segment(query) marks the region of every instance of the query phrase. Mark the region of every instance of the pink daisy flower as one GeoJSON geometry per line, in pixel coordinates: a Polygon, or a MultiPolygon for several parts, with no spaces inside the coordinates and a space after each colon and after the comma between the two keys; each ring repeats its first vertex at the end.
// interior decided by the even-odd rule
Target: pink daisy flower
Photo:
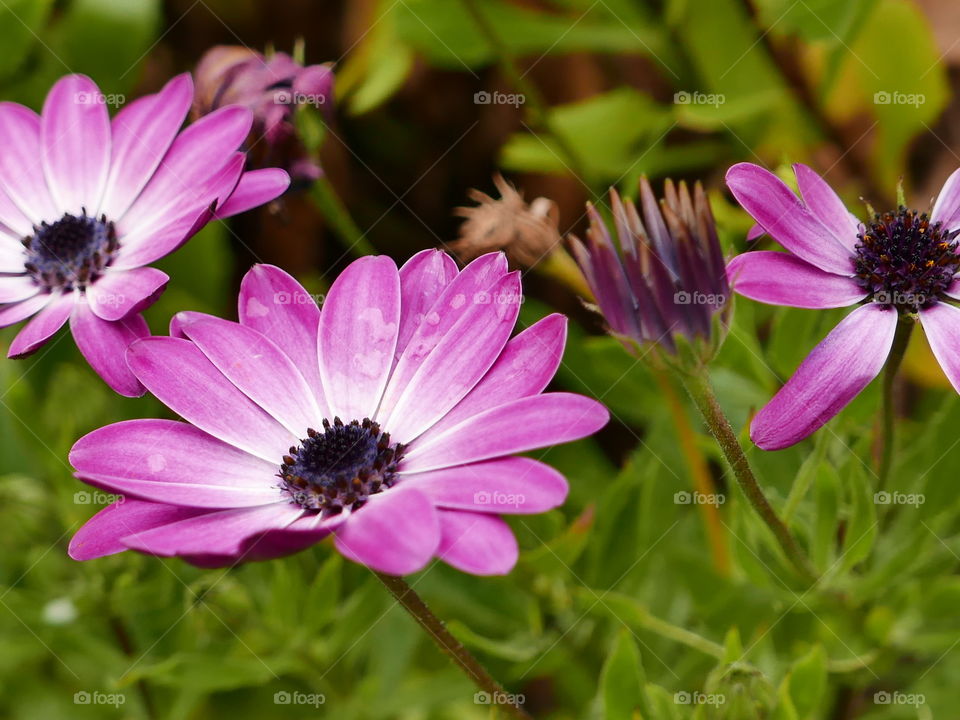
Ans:
{"type": "Polygon", "coordinates": [[[226,217],[272,200],[285,190],[290,180],[282,169],[243,172],[245,156],[238,149],[250,130],[253,114],[246,108],[226,107],[179,131],[194,99],[191,77],[185,74],[172,79],[161,91],[128,104],[111,121],[102,95],[93,80],[77,74],[60,78],[47,96],[41,116],[20,104],[0,102],[0,136],[5,139],[0,158],[0,328],[33,317],[10,344],[9,357],[23,357],[37,350],[68,321],[77,346],[95,371],[117,392],[131,397],[145,392],[127,366],[123,354],[131,341],[150,334],[139,312],[156,300],[165,287],[169,276],[148,265],[175,250],[214,217],[226,217]]]}
{"type": "Polygon", "coordinates": [[[606,424],[609,415],[601,404],[573,393],[542,393],[560,363],[566,336],[565,317],[553,314],[511,338],[520,305],[520,279],[501,253],[482,256],[460,272],[448,255],[430,249],[415,256],[398,271],[390,257],[372,256],[354,261],[333,284],[320,310],[297,281],[276,267],[258,264],[245,275],[239,297],[239,324],[200,313],[181,313],[172,321],[172,337],[150,337],[133,342],[126,357],[138,381],[187,422],[153,419],[123,421],[94,431],[77,442],[69,456],[79,479],[127,498],[98,512],[72,539],[69,553],[80,561],[130,549],[159,556],[178,556],[203,567],[292,554],[332,534],[337,549],[347,558],[396,576],[421,570],[434,556],[470,574],[503,574],[515,565],[517,542],[500,513],[540,513],[563,503],[568,489],[564,476],[539,460],[511,455],[588,436],[606,424]]]}
{"type": "Polygon", "coordinates": [[[832,418],[879,374],[891,350],[898,322],[920,321],[935,355],[954,387],[960,392],[960,309],[950,302],[960,298],[959,259],[956,237],[960,230],[960,169],[950,176],[929,214],[902,207],[861,222],[851,214],[824,180],[804,164],[794,165],[801,200],[775,175],[759,166],[744,163],[733,166],[725,177],[733,195],[765,231],[789,252],[759,251],[741,254],[728,263],[728,273],[734,291],[760,302],[804,308],[833,308],[857,306],[808,356],[785,385],[753,419],[750,436],[759,447],[774,451],[800,442],[832,418]]]}

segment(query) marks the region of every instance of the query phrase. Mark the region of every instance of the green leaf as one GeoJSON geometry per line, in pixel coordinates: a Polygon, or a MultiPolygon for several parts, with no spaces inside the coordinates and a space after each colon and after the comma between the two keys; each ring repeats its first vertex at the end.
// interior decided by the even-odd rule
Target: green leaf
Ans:
{"type": "Polygon", "coordinates": [[[789,674],[789,691],[797,716],[801,719],[815,717],[814,713],[817,709],[824,694],[827,683],[827,659],[826,654],[822,646],[817,644],[803,657],[795,663],[789,674]]]}
{"type": "MultiPolygon", "coordinates": [[[[665,58],[665,62],[671,62],[671,53],[663,33],[654,22],[627,24],[601,3],[585,11],[562,14],[550,14],[520,7],[501,0],[484,0],[477,2],[480,11],[506,49],[513,54],[561,54],[580,51],[640,53],[665,58]]],[[[447,0],[407,0],[396,7],[398,33],[403,40],[425,55],[432,64],[457,70],[472,69],[495,62],[497,54],[462,2],[447,0]]]]}
{"type": "Polygon", "coordinates": [[[935,121],[950,98],[947,77],[935,38],[924,14],[916,4],[907,0],[880,0],[845,53],[843,66],[829,99],[830,105],[846,118],[866,109],[877,120],[874,160],[880,182],[892,189],[905,170],[906,152],[911,140],[935,121]]]}
{"type": "Polygon", "coordinates": [[[73,0],[51,33],[49,44],[71,71],[85,73],[93,77],[109,100],[111,95],[128,92],[137,81],[139,67],[154,43],[162,16],[159,0],[73,0]]]}
{"type": "Polygon", "coordinates": [[[847,0],[843,3],[832,0],[805,0],[801,3],[790,0],[758,0],[757,4],[760,11],[763,24],[773,32],[798,35],[809,41],[841,45],[849,40],[877,0],[847,0]]]}
{"type": "MultiPolygon", "coordinates": [[[[637,163],[649,149],[651,144],[670,126],[670,111],[636,90],[625,87],[591,97],[585,101],[554,107],[549,111],[548,124],[552,131],[566,140],[567,145],[576,148],[576,159],[591,182],[607,182],[619,180],[632,163],[637,163]]],[[[510,170],[561,173],[569,171],[569,163],[556,140],[548,135],[523,132],[510,137],[501,152],[501,165],[510,170]]]]}
{"type": "Polygon", "coordinates": [[[852,462],[847,484],[850,496],[851,512],[843,538],[843,556],[839,573],[847,571],[869,556],[873,549],[878,530],[876,506],[873,489],[865,472],[858,462],[852,462]]]}
{"type": "Polygon", "coordinates": [[[622,629],[617,635],[611,652],[603,666],[600,679],[600,689],[604,710],[603,717],[607,720],[631,719],[644,702],[644,687],[646,680],[639,651],[633,638],[629,631],[622,629]]]}
{"type": "Polygon", "coordinates": [[[0,7],[0,73],[0,81],[5,80],[22,67],[30,50],[36,44],[52,8],[53,0],[6,0],[0,7]]]}
{"type": "Polygon", "coordinates": [[[724,653],[721,659],[721,664],[726,665],[736,662],[741,661],[744,652],[738,628],[735,626],[729,629],[724,640],[724,653]]]}
{"type": "Polygon", "coordinates": [[[357,47],[351,52],[337,73],[337,92],[345,98],[347,110],[351,115],[360,115],[373,110],[389,99],[403,85],[413,68],[414,52],[398,35],[397,13],[392,10],[398,4],[389,0],[381,0],[378,14],[369,30],[363,37],[357,47]]]}
{"type": "Polygon", "coordinates": [[[815,487],[816,505],[816,523],[812,546],[812,559],[816,567],[823,570],[829,567],[835,552],[837,541],[837,530],[839,503],[840,483],[839,475],[831,465],[821,465],[818,469],[815,487]]]}

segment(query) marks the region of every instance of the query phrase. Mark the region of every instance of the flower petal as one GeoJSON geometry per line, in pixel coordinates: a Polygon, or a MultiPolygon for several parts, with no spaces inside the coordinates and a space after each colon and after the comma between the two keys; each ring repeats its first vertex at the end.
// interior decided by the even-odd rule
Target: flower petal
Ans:
{"type": "Polygon", "coordinates": [[[789,251],[822,270],[849,277],[854,274],[851,252],[806,208],[800,200],[776,175],[761,167],[748,163],[741,163],[731,167],[726,176],[727,185],[742,207],[775,239],[789,251]]]}
{"type": "Polygon", "coordinates": [[[24,265],[27,260],[23,246],[14,239],[5,237],[0,233],[0,273],[8,273],[15,274],[24,272],[24,265]]]}
{"type": "Polygon", "coordinates": [[[126,499],[107,506],[87,521],[73,537],[69,544],[68,553],[71,558],[78,561],[84,561],[118,553],[129,549],[120,541],[122,537],[203,514],[205,510],[134,500],[126,499]]]}
{"type": "Polygon", "coordinates": [[[389,416],[410,381],[446,334],[472,306],[476,300],[507,273],[507,262],[503,253],[490,253],[473,261],[447,285],[414,332],[395,366],[383,398],[379,412],[382,417],[389,416]]]}
{"type": "Polygon", "coordinates": [[[279,462],[290,446],[297,444],[298,439],[233,385],[192,342],[168,337],[148,337],[133,343],[127,351],[127,361],[132,371],[148,390],[172,410],[207,433],[269,462],[279,462]]]}
{"type": "Polygon", "coordinates": [[[410,380],[388,416],[383,416],[383,424],[398,441],[405,443],[411,441],[433,425],[474,387],[494,363],[509,338],[518,316],[520,304],[520,273],[510,273],[491,288],[485,302],[467,301],[469,309],[445,335],[410,380]]]}
{"type": "Polygon", "coordinates": [[[446,563],[464,572],[482,576],[507,575],[515,566],[519,553],[517,541],[509,525],[499,517],[476,513],[439,510],[438,514],[440,519],[441,539],[437,554],[446,563]]]}
{"type": "Polygon", "coordinates": [[[891,347],[898,319],[897,311],[872,303],[857,308],[842,321],[812,351],[789,380],[753,420],[750,431],[751,439],[764,450],[776,450],[791,446],[810,435],[831,419],[877,376],[883,366],[891,347]]]}
{"type": "Polygon", "coordinates": [[[281,196],[288,188],[290,184],[290,178],[286,171],[278,168],[266,168],[245,172],[241,177],[234,190],[227,200],[220,205],[216,213],[216,218],[226,218],[241,213],[269,202],[281,196]]]}
{"type": "Polygon", "coordinates": [[[450,411],[446,414],[430,429],[430,433],[441,433],[468,418],[479,413],[522,397],[538,394],[545,388],[553,377],[562,359],[566,337],[566,318],[559,314],[552,314],[531,326],[509,341],[494,364],[475,387],[450,411]]]}
{"type": "Polygon", "coordinates": [[[182,330],[230,382],[297,437],[305,437],[307,429],[319,426],[323,416],[314,400],[312,392],[290,358],[266,336],[249,327],[217,318],[209,318],[187,323],[182,330]]]}
{"type": "Polygon", "coordinates": [[[238,299],[238,312],[240,323],[255,330],[272,339],[290,357],[313,392],[319,408],[325,418],[330,416],[320,378],[317,344],[320,310],[314,298],[290,275],[276,266],[259,264],[252,267],[243,278],[238,299]]]}
{"type": "Polygon", "coordinates": [[[409,259],[399,270],[401,290],[401,318],[395,357],[399,359],[412,336],[443,291],[458,274],[458,268],[453,258],[441,250],[428,249],[420,252],[409,259]]]}
{"type": "Polygon", "coordinates": [[[18,276],[0,276],[0,304],[13,303],[28,299],[32,297],[40,292],[40,287],[34,282],[32,278],[26,275],[20,275],[18,276]]]}
{"type": "Polygon", "coordinates": [[[867,294],[853,279],[826,272],[789,253],[770,251],[751,251],[734,257],[727,266],[728,277],[733,290],[750,299],[769,304],[806,308],[832,308],[849,306],[865,298],[867,294]]]}
{"type": "Polygon", "coordinates": [[[158,227],[145,226],[127,238],[122,238],[119,253],[110,268],[117,270],[130,270],[147,265],[173,252],[188,241],[215,216],[211,206],[199,206],[189,208],[176,216],[166,224],[158,227]]]}
{"type": "MultiPolygon", "coordinates": [[[[0,230],[14,238],[19,239],[31,235],[34,222],[27,218],[22,209],[16,205],[3,189],[3,180],[2,173],[3,163],[0,159],[0,230]]],[[[2,113],[0,113],[0,120],[2,120],[2,113]]]]}
{"type": "Polygon", "coordinates": [[[124,106],[111,122],[112,154],[101,210],[110,220],[122,217],[153,175],[172,144],[186,117],[193,99],[193,85],[189,73],[183,73],[170,80],[159,93],[144,96],[124,106]]]}
{"type": "Polygon", "coordinates": [[[960,168],[951,174],[943,186],[935,202],[931,215],[931,222],[942,222],[946,230],[955,230],[960,228],[960,168]]]}
{"type": "Polygon", "coordinates": [[[110,321],[119,320],[131,314],[138,313],[153,304],[162,293],[170,279],[164,272],[150,267],[141,267],[124,271],[114,271],[110,269],[87,289],[86,296],[92,312],[102,319],[110,321]]]}
{"type": "Polygon", "coordinates": [[[341,554],[374,570],[398,576],[416,572],[424,568],[433,556],[440,542],[440,528],[436,510],[426,496],[416,490],[397,487],[372,497],[363,507],[351,514],[335,533],[335,544],[341,554]]]}
{"type": "Polygon", "coordinates": [[[401,473],[403,487],[412,487],[425,494],[437,507],[500,514],[534,514],[544,512],[559,506],[564,502],[568,492],[568,483],[562,474],[553,468],[534,459],[523,457],[509,457],[408,475],[401,473]]]}
{"type": "Polygon", "coordinates": [[[809,167],[797,162],[793,167],[802,199],[810,211],[834,236],[850,253],[854,253],[860,231],[859,222],[850,212],[839,197],[822,177],[809,167]]]}
{"type": "Polygon", "coordinates": [[[54,296],[49,294],[39,294],[21,302],[2,305],[0,305],[0,328],[9,326],[35,314],[41,310],[54,299],[54,296]]]}
{"type": "Polygon", "coordinates": [[[944,303],[937,303],[931,307],[921,310],[919,314],[920,320],[930,346],[941,367],[954,388],[960,393],[960,308],[944,303]]]}
{"type": "Polygon", "coordinates": [[[247,555],[255,550],[245,542],[251,537],[270,530],[283,528],[296,520],[303,512],[301,508],[286,501],[266,505],[231,509],[205,513],[153,528],[135,532],[123,537],[122,541],[127,547],[151,554],[165,557],[174,556],[207,555],[224,556],[238,562],[248,559],[247,555]]]}
{"type": "Polygon", "coordinates": [[[161,163],[141,193],[122,217],[118,227],[122,236],[138,228],[155,226],[180,209],[191,208],[209,203],[208,194],[210,182],[232,158],[249,133],[252,123],[252,114],[246,107],[230,106],[213,112],[188,126],[174,141],[161,163]]]}
{"type": "Polygon", "coordinates": [[[398,272],[392,260],[386,256],[368,256],[352,262],[332,285],[321,310],[318,337],[318,351],[323,387],[330,411],[346,421],[373,416],[381,399],[392,365],[397,338],[400,313],[400,289],[398,272]]]}
{"type": "Polygon", "coordinates": [[[229,508],[268,504],[282,497],[276,485],[276,466],[225,443],[186,423],[159,419],[139,419],[112,424],[89,433],[76,442],[70,452],[70,459],[78,478],[103,489],[152,501],[194,507],[229,508]]]}
{"type": "MultiPolygon", "coordinates": [[[[44,220],[53,221],[62,217],[62,211],[58,212],[51,197],[43,171],[41,156],[41,142],[40,117],[30,109],[15,103],[3,102],[0,106],[0,135],[4,140],[3,151],[0,155],[0,186],[12,202],[27,218],[32,226],[44,220]]],[[[29,231],[22,228],[16,228],[20,234],[26,235],[29,231]]]]}
{"type": "Polygon", "coordinates": [[[106,321],[96,316],[85,302],[77,302],[70,318],[70,328],[76,344],[84,357],[97,374],[116,392],[127,397],[138,397],[143,395],[145,390],[131,371],[125,360],[125,351],[133,341],[149,335],[149,328],[140,314],[133,314],[117,321],[106,321]]]}
{"type": "Polygon", "coordinates": [[[8,357],[17,358],[26,356],[34,352],[49,340],[66,322],[70,315],[75,303],[75,293],[66,293],[49,301],[18,334],[11,343],[8,352],[8,357]]]}
{"type": "Polygon", "coordinates": [[[568,393],[546,393],[516,400],[476,415],[442,433],[436,434],[429,432],[417,440],[401,463],[404,472],[420,472],[485,460],[570,441],[588,436],[603,427],[609,421],[609,413],[603,405],[587,397],[568,393]]]}
{"type": "Polygon", "coordinates": [[[41,147],[44,173],[52,196],[60,211],[79,214],[83,208],[91,215],[97,215],[110,166],[111,136],[109,113],[99,88],[90,78],[82,75],[68,75],[57,81],[48,94],[43,108],[41,120],[41,147]]]}

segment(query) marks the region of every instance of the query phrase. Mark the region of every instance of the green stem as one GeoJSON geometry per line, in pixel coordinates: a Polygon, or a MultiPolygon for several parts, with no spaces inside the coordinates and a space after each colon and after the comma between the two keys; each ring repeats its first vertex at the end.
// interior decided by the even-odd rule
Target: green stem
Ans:
{"type": "Polygon", "coordinates": [[[894,391],[896,376],[903,360],[915,322],[910,319],[899,319],[892,346],[884,368],[882,395],[882,414],[880,444],[880,461],[878,477],[878,489],[883,489],[889,477],[895,446],[895,410],[894,391]]]}
{"type": "Polygon", "coordinates": [[[525,74],[520,72],[516,58],[505,42],[501,38],[493,25],[480,9],[478,0],[462,0],[464,7],[473,19],[476,26],[497,56],[499,64],[514,86],[523,96],[531,124],[545,132],[549,133],[564,156],[563,160],[574,174],[581,178],[585,177],[581,163],[573,148],[561,134],[553,130],[550,126],[549,108],[538,88],[526,78],[525,74]]]}
{"type": "Polygon", "coordinates": [[[310,194],[311,198],[315,205],[345,245],[346,249],[357,256],[371,255],[377,252],[353,220],[336,191],[325,175],[311,183],[310,194]]]}
{"type": "Polygon", "coordinates": [[[502,687],[470,653],[446,628],[442,621],[434,615],[422,600],[403,578],[377,572],[375,574],[395,598],[428,633],[441,651],[450,657],[480,689],[497,702],[495,706],[501,709],[508,715],[519,720],[531,720],[530,716],[519,706],[505,701],[509,696],[502,687]]]}
{"type": "Polygon", "coordinates": [[[688,392],[701,413],[711,433],[717,442],[732,470],[742,491],[756,512],[772,532],[782,550],[804,580],[810,584],[815,584],[817,577],[810,562],[789,531],[767,500],[755,477],[738,439],[718,402],[708,376],[706,368],[702,368],[693,375],[680,375],[688,392]]]}
{"type": "MultiPolygon", "coordinates": [[[[136,655],[132,641],[123,621],[119,616],[111,615],[108,619],[109,624],[123,653],[129,658],[133,659],[136,655]]],[[[158,716],[148,684],[143,677],[135,682],[143,704],[145,714],[148,720],[154,720],[158,716]]]]}

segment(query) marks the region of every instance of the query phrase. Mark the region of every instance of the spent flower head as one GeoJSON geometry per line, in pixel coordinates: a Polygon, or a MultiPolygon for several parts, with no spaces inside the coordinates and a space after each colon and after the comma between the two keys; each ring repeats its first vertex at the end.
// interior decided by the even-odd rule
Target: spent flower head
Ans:
{"type": "Polygon", "coordinates": [[[450,249],[465,263],[488,252],[500,250],[505,252],[514,266],[529,267],[536,265],[561,244],[561,236],[558,230],[559,212],[556,202],[540,196],[528,204],[517,190],[499,174],[495,174],[494,182],[500,194],[499,200],[477,190],[471,190],[469,196],[478,204],[474,206],[457,208],[454,213],[466,219],[460,227],[458,240],[451,244],[450,249]]]}
{"type": "Polygon", "coordinates": [[[700,184],[696,184],[692,192],[684,182],[665,181],[664,198],[658,204],[647,178],[640,181],[640,210],[632,201],[624,200],[612,188],[610,194],[616,242],[596,207],[588,203],[590,223],[585,242],[571,236],[573,252],[612,334],[621,339],[628,348],[641,352],[655,348],[659,357],[674,365],[693,367],[711,359],[725,336],[728,319],[729,289],[715,223],[707,198],[700,184]]]}

